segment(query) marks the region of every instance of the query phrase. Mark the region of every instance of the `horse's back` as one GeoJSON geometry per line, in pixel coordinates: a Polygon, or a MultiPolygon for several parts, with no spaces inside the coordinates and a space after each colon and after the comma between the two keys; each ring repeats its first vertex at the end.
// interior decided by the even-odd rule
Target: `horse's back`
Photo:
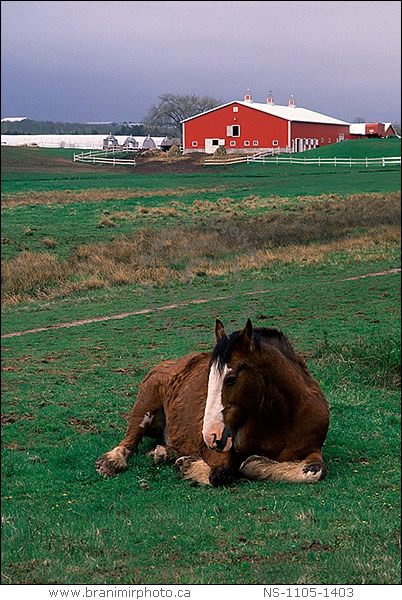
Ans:
{"type": "Polygon", "coordinates": [[[157,380],[160,384],[167,385],[172,385],[175,381],[180,380],[188,373],[195,369],[202,360],[206,355],[202,353],[192,353],[180,358],[165,360],[157,365],[145,376],[140,385],[140,387],[145,385],[151,381],[153,385],[157,380]]]}

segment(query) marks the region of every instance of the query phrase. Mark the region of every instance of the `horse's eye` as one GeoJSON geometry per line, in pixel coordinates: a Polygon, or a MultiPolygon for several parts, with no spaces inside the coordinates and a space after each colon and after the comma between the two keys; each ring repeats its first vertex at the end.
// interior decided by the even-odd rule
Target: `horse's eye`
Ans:
{"type": "Polygon", "coordinates": [[[236,376],[232,375],[230,375],[225,378],[224,383],[225,385],[229,386],[233,385],[236,381],[236,376]]]}

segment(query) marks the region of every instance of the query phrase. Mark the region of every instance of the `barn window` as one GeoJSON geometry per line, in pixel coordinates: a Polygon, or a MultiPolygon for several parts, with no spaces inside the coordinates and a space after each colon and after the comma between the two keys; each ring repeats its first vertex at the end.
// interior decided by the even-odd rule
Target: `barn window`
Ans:
{"type": "Polygon", "coordinates": [[[227,127],[227,136],[230,137],[240,137],[240,126],[238,125],[230,125],[228,126],[227,127]]]}
{"type": "Polygon", "coordinates": [[[196,141],[192,141],[192,146],[194,147],[198,146],[198,142],[196,141]]]}
{"type": "Polygon", "coordinates": [[[217,139],[212,139],[212,142],[211,142],[213,146],[218,146],[219,144],[219,140],[217,139]]]}
{"type": "Polygon", "coordinates": [[[244,141],[244,145],[246,146],[250,146],[250,141],[244,141]]]}
{"type": "Polygon", "coordinates": [[[344,133],[339,133],[339,141],[344,141],[344,133]]]}
{"type": "Polygon", "coordinates": [[[230,141],[230,146],[235,146],[236,144],[236,142],[234,141],[230,141]]]}
{"type": "Polygon", "coordinates": [[[272,146],[278,146],[278,140],[273,140],[272,144],[274,145],[272,146]]]}
{"type": "Polygon", "coordinates": [[[259,141],[257,140],[253,140],[253,146],[258,146],[259,145],[259,141]]]}
{"type": "Polygon", "coordinates": [[[233,112],[238,112],[238,107],[236,106],[233,107],[233,112]]]}
{"type": "Polygon", "coordinates": [[[328,138],[328,143],[331,143],[331,138],[328,138]]]}
{"type": "Polygon", "coordinates": [[[324,143],[324,138],[322,137],[321,139],[321,143],[324,143]]]}

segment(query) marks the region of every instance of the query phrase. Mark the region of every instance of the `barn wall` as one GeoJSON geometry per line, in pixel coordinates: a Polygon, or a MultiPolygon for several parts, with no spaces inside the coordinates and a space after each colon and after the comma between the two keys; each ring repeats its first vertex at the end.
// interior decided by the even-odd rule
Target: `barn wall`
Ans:
{"type": "Polygon", "coordinates": [[[384,123],[366,123],[365,126],[365,135],[368,136],[377,136],[383,138],[385,137],[385,127],[384,123]]]}
{"type": "Polygon", "coordinates": [[[212,138],[223,140],[227,151],[257,151],[263,148],[279,147],[283,148],[288,145],[288,122],[283,119],[258,111],[249,107],[234,103],[190,120],[184,123],[184,149],[188,151],[205,151],[205,139],[212,138]],[[228,127],[238,125],[240,129],[240,137],[235,137],[228,135],[228,127]],[[235,142],[235,146],[230,145],[231,141],[235,142]],[[197,142],[197,146],[193,146],[192,142],[197,142]],[[258,146],[252,143],[258,141],[258,146]],[[237,107],[237,111],[232,110],[237,107]],[[272,143],[277,140],[277,144],[272,143]],[[245,144],[248,140],[249,144],[245,144]]]}
{"type": "Polygon", "coordinates": [[[396,135],[396,132],[393,126],[391,124],[386,130],[384,125],[385,132],[384,130],[384,135],[385,137],[394,136],[396,135]]]}
{"type": "Polygon", "coordinates": [[[291,128],[291,137],[293,141],[297,138],[318,139],[318,146],[322,146],[335,143],[339,140],[339,133],[344,134],[344,140],[352,139],[349,133],[349,125],[339,125],[321,124],[313,123],[293,122],[291,128]]]}

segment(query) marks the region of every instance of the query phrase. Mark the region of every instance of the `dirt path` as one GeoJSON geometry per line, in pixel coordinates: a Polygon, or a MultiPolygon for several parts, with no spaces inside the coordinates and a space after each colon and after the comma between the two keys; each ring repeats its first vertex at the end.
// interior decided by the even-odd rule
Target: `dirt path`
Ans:
{"type": "MultiPolygon", "coordinates": [[[[159,312],[178,308],[191,305],[204,304],[209,302],[213,302],[228,299],[233,296],[230,295],[212,298],[193,300],[181,303],[177,303],[155,308],[143,309],[135,311],[122,313],[114,315],[79,320],[67,323],[61,323],[38,328],[1,335],[1,338],[8,338],[55,329],[75,327],[97,322],[104,322],[110,320],[124,319],[126,317],[159,312]]],[[[338,280],[331,281],[319,282],[315,285],[327,285],[333,283],[338,283],[385,275],[395,274],[401,272],[401,268],[393,268],[385,271],[370,273],[338,280]]],[[[261,290],[263,291],[244,292],[242,296],[261,294],[266,294],[271,292],[271,290],[261,290]]]]}

